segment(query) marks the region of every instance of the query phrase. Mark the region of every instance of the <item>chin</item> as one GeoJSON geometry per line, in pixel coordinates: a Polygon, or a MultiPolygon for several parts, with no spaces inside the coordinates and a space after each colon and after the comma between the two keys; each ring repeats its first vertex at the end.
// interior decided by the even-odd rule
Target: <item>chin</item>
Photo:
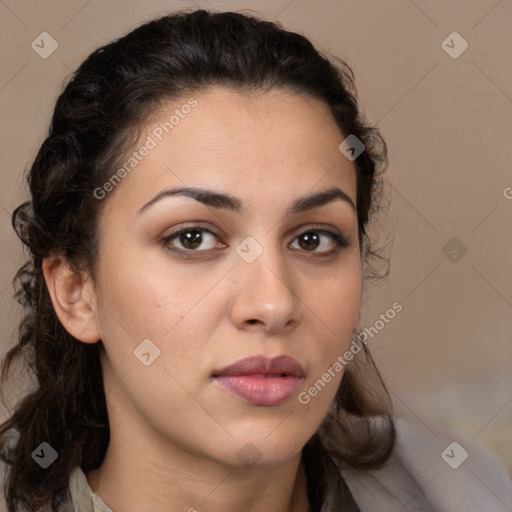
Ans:
{"type": "Polygon", "coordinates": [[[306,437],[304,435],[304,430],[297,426],[293,430],[283,422],[279,427],[279,422],[275,422],[270,428],[258,429],[254,429],[251,434],[247,434],[247,430],[242,434],[234,436],[230,443],[235,454],[235,458],[231,459],[230,463],[239,466],[274,466],[285,463],[296,456],[307,442],[312,434],[306,437]]]}

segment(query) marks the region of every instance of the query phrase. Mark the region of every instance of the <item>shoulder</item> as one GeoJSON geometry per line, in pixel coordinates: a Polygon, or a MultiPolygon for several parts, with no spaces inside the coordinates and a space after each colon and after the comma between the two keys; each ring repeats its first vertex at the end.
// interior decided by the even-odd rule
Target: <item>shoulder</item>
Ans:
{"type": "Polygon", "coordinates": [[[504,512],[512,510],[512,484],[509,474],[499,459],[477,443],[444,433],[434,432],[420,422],[398,418],[394,419],[397,432],[397,442],[389,462],[382,469],[365,471],[343,470],[342,473],[362,512],[377,510],[384,512],[400,510],[404,512],[420,511],[451,512],[504,512]]]}

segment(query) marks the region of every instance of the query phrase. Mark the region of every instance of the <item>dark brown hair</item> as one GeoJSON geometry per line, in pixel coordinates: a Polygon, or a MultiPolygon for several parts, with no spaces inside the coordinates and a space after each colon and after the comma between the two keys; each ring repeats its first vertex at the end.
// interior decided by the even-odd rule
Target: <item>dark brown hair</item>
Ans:
{"type": "MultiPolygon", "coordinates": [[[[42,261],[53,252],[62,254],[77,273],[89,271],[94,278],[98,243],[96,226],[102,202],[95,197],[93,191],[105,183],[137,137],[139,127],[165,102],[216,84],[244,92],[280,89],[322,100],[328,105],[343,135],[354,134],[366,147],[354,162],[357,174],[357,211],[360,243],[366,266],[365,278],[378,276],[371,272],[378,253],[371,247],[367,232],[368,222],[379,209],[382,187],[381,174],[387,163],[386,145],[376,128],[368,125],[358,105],[352,70],[345,62],[317,51],[306,37],[283,29],[280,25],[238,12],[180,11],[146,23],[118,39],[94,51],[73,74],[57,100],[48,135],[41,146],[27,176],[31,198],[15,210],[12,217],[13,227],[29,251],[29,259],[15,277],[15,298],[25,309],[17,343],[7,354],[2,364],[2,385],[14,360],[20,358],[35,378],[36,388],[18,402],[11,416],[0,427],[0,455],[7,467],[4,485],[6,501],[10,511],[35,510],[45,506],[55,507],[66,491],[71,470],[79,464],[85,473],[101,466],[109,441],[108,418],[98,344],[81,343],[67,332],[57,318],[42,273],[42,261]],[[42,442],[48,442],[58,453],[57,461],[44,470],[30,456],[42,442]]],[[[316,511],[337,510],[347,493],[338,468],[372,469],[382,466],[391,453],[395,439],[389,395],[364,343],[359,343],[362,351],[347,365],[331,411],[319,430],[303,448],[311,508],[316,511]]]]}

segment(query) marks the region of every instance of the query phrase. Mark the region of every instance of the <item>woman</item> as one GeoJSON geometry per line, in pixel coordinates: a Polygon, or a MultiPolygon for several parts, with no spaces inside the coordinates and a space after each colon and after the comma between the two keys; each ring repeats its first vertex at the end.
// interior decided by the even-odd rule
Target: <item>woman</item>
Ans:
{"type": "Polygon", "coordinates": [[[27,307],[18,345],[9,352],[2,367],[5,380],[10,362],[20,355],[33,367],[39,386],[19,404],[0,431],[6,472],[5,494],[9,510],[108,511],[228,510],[261,511],[458,510],[452,501],[454,491],[470,498],[475,510],[510,498],[509,480],[500,464],[478,448],[465,445],[474,469],[492,476],[494,489],[463,489],[468,480],[453,476],[438,452],[429,462],[433,444],[417,426],[393,420],[389,397],[362,337],[357,335],[363,282],[377,274],[371,267],[376,255],[365,232],[372,215],[378,211],[382,171],[386,163],[386,146],[376,129],[367,125],[357,104],[350,67],[320,55],[306,38],[253,17],[232,13],[209,13],[203,10],[160,17],[91,54],[76,72],[57,101],[49,135],[41,147],[28,176],[32,199],[13,212],[13,225],[31,252],[31,260],[18,272],[18,300],[27,307]]]}

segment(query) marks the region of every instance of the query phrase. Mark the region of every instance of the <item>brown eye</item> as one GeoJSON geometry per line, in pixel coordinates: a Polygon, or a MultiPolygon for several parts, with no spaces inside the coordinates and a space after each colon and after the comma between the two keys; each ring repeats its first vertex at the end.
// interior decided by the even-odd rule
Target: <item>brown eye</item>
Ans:
{"type": "MultiPolygon", "coordinates": [[[[162,238],[161,243],[167,250],[190,256],[197,255],[201,253],[217,247],[218,237],[211,230],[198,226],[190,226],[181,229],[168,236],[162,238]]],[[[322,255],[331,254],[337,252],[340,248],[347,247],[351,242],[341,234],[322,229],[313,228],[303,232],[297,236],[293,243],[299,245],[298,249],[307,252],[322,255]]]]}
{"type": "Polygon", "coordinates": [[[196,249],[202,242],[203,237],[199,230],[189,230],[179,234],[178,239],[182,245],[187,249],[196,249]]]}
{"type": "Polygon", "coordinates": [[[306,250],[313,250],[317,248],[320,244],[320,238],[317,233],[313,232],[309,232],[302,234],[298,237],[300,241],[299,243],[302,248],[306,250]]]}
{"type": "Polygon", "coordinates": [[[184,252],[202,252],[213,248],[216,246],[217,238],[215,234],[209,230],[201,227],[187,227],[168,236],[161,240],[164,246],[170,250],[174,250],[184,252]],[[199,250],[196,250],[200,247],[203,247],[199,250]]]}
{"type": "Polygon", "coordinates": [[[323,229],[310,229],[299,234],[295,240],[298,240],[300,248],[307,252],[323,254],[327,254],[336,252],[341,248],[347,247],[350,243],[348,239],[342,235],[323,229]],[[326,239],[331,241],[323,241],[326,239]]]}

